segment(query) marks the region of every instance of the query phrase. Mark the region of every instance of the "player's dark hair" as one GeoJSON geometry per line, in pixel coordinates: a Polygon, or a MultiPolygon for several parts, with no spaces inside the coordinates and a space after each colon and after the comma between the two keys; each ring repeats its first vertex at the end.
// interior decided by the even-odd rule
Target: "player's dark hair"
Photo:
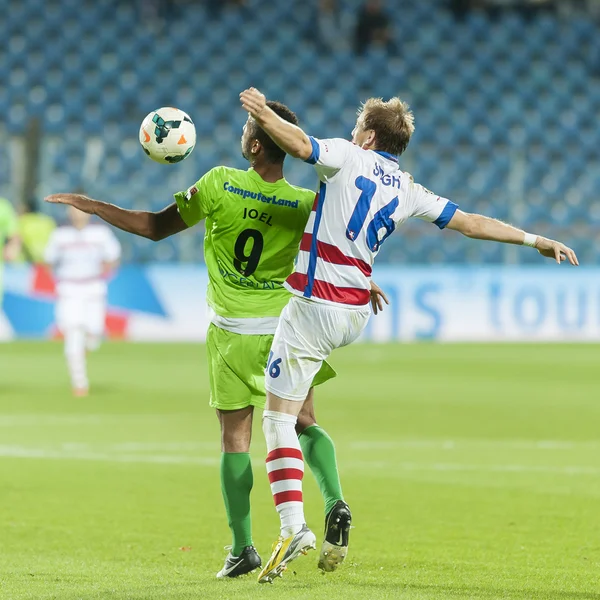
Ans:
{"type": "MultiPolygon", "coordinates": [[[[256,121],[252,120],[252,129],[250,133],[250,137],[259,141],[263,148],[266,161],[270,163],[283,163],[286,154],[258,125],[256,121]]],[[[277,115],[286,121],[298,126],[298,119],[295,113],[289,109],[286,105],[276,101],[267,101],[267,106],[273,110],[277,115]]]]}
{"type": "Polygon", "coordinates": [[[399,156],[405,151],[414,130],[414,116],[407,103],[403,102],[399,98],[395,97],[386,102],[380,98],[370,98],[360,107],[358,112],[362,119],[362,129],[375,131],[375,149],[399,156]]]}

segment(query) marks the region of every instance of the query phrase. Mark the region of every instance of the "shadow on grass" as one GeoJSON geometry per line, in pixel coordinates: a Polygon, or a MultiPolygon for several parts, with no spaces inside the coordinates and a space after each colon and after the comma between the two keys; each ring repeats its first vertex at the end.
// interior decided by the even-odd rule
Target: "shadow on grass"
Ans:
{"type": "Polygon", "coordinates": [[[90,390],[90,397],[99,396],[103,396],[117,393],[123,391],[123,386],[114,385],[103,383],[95,383],[92,381],[90,390]]]}
{"type": "Polygon", "coordinates": [[[546,600],[600,600],[600,593],[590,592],[581,592],[561,590],[537,589],[506,589],[490,587],[478,587],[443,585],[409,584],[404,587],[404,591],[416,590],[432,592],[432,598],[447,598],[457,597],[479,599],[493,598],[512,599],[521,599],[526,600],[536,598],[542,598],[546,600]]]}
{"type": "MultiPolygon", "coordinates": [[[[530,600],[534,599],[553,600],[600,600],[600,592],[570,591],[557,589],[531,588],[516,589],[512,588],[454,585],[418,584],[414,583],[398,584],[398,582],[370,581],[339,582],[327,581],[324,587],[338,587],[340,592],[339,598],[362,598],[366,599],[389,598],[417,598],[429,597],[433,599],[449,598],[482,599],[501,599],[530,600]]],[[[292,590],[299,592],[312,590],[313,594],[322,587],[317,584],[296,580],[286,582],[286,589],[283,593],[287,597],[293,598],[294,594],[288,594],[292,590]]],[[[326,597],[333,597],[330,590],[326,597]]]]}
{"type": "Polygon", "coordinates": [[[130,592],[113,590],[108,590],[89,595],[78,594],[73,600],[117,599],[122,600],[248,600],[256,598],[281,598],[302,600],[315,598],[375,600],[384,599],[417,599],[429,598],[433,599],[458,598],[472,600],[486,599],[545,600],[600,600],[600,593],[541,589],[507,589],[490,587],[416,584],[398,585],[393,582],[376,581],[366,582],[340,582],[324,581],[324,586],[318,583],[298,580],[282,582],[267,586],[257,584],[240,586],[241,581],[232,580],[206,586],[206,582],[200,582],[196,585],[187,582],[179,584],[153,585],[130,592]]]}

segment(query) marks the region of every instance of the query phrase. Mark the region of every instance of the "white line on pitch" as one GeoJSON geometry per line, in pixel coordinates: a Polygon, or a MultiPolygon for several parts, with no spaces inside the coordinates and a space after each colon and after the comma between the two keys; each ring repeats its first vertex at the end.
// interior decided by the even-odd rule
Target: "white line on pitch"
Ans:
{"type": "Polygon", "coordinates": [[[6,414],[0,414],[0,427],[41,426],[61,426],[100,425],[130,423],[146,423],[150,421],[155,421],[160,424],[166,421],[175,421],[180,422],[195,417],[200,418],[200,414],[193,413],[139,414],[25,414],[6,414]]]}
{"type": "MultiPolygon", "coordinates": [[[[500,448],[520,450],[560,450],[583,449],[595,450],[600,449],[600,441],[501,439],[413,439],[401,438],[396,440],[380,441],[376,440],[358,440],[348,443],[347,447],[358,450],[374,451],[399,448],[430,449],[452,450],[457,449],[487,448],[494,449],[500,448]]],[[[195,413],[142,414],[39,414],[27,413],[15,414],[5,413],[0,415],[0,427],[29,427],[94,426],[128,424],[148,424],[149,422],[161,424],[168,420],[178,422],[201,416],[195,413]]],[[[214,442],[198,445],[198,448],[212,447],[214,442]]],[[[141,443],[137,448],[128,448],[132,451],[144,450],[141,443]]],[[[165,448],[159,444],[155,448],[160,450],[165,448]]],[[[172,449],[186,449],[181,446],[172,449]]],[[[128,450],[124,445],[122,450],[128,450]]]]}
{"type": "Polygon", "coordinates": [[[218,457],[202,457],[190,455],[152,454],[114,454],[96,451],[69,451],[17,446],[0,446],[0,457],[13,458],[47,459],[52,460],[75,460],[130,463],[182,464],[192,464],[204,466],[216,466],[221,463],[218,457]]]}
{"type": "Polygon", "coordinates": [[[399,439],[401,440],[377,441],[354,441],[349,444],[350,448],[358,450],[386,450],[400,448],[414,448],[451,450],[458,449],[486,448],[495,449],[500,448],[522,450],[560,450],[583,449],[600,449],[600,442],[596,441],[541,440],[500,439],[496,440],[472,439],[399,439]]]}
{"type": "Polygon", "coordinates": [[[101,443],[95,444],[91,444],[79,442],[64,442],[51,447],[55,449],[70,452],[86,452],[99,450],[112,453],[143,452],[196,452],[202,450],[219,448],[219,443],[217,439],[215,441],[207,442],[152,442],[148,443],[144,442],[128,442],[109,444],[101,443]]]}
{"type": "MultiPolygon", "coordinates": [[[[387,475],[393,471],[450,472],[494,472],[517,473],[542,473],[571,475],[600,475],[600,467],[573,465],[565,466],[543,465],[495,464],[431,463],[367,461],[349,461],[341,464],[345,468],[351,470],[385,470],[387,475]]],[[[172,454],[123,454],[88,450],[66,451],[62,449],[55,449],[2,445],[0,449],[0,457],[58,460],[84,460],[109,462],[132,463],[177,464],[209,466],[217,466],[221,460],[217,457],[206,457],[190,455],[172,454]]],[[[258,467],[264,464],[262,460],[252,461],[258,467]]]]}
{"type": "Polygon", "coordinates": [[[463,472],[490,472],[521,473],[542,473],[572,475],[600,475],[600,467],[573,465],[566,466],[544,465],[495,464],[485,464],[443,463],[426,463],[404,462],[399,463],[376,461],[350,462],[351,467],[358,467],[366,470],[381,469],[386,470],[387,473],[395,471],[463,472]]]}

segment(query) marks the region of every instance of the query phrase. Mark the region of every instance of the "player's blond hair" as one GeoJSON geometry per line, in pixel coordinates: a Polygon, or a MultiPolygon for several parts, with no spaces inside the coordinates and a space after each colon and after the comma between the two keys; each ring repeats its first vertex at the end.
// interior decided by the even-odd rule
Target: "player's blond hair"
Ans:
{"type": "Polygon", "coordinates": [[[374,130],[376,137],[375,145],[377,149],[399,156],[404,152],[414,131],[414,116],[407,103],[394,96],[391,100],[385,101],[381,98],[370,98],[359,107],[358,115],[362,117],[362,129],[367,130],[374,130]]]}

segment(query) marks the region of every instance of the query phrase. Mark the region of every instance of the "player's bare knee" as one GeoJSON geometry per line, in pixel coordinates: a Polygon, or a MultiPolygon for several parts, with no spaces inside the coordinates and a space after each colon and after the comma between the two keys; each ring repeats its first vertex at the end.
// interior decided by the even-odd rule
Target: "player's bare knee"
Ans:
{"type": "Polygon", "coordinates": [[[296,431],[299,436],[306,428],[316,424],[316,418],[314,410],[314,392],[312,387],[307,397],[301,408],[296,425],[296,431]]]}
{"type": "Polygon", "coordinates": [[[222,452],[227,453],[248,453],[250,449],[250,440],[246,438],[247,439],[242,439],[234,437],[228,437],[224,436],[222,439],[222,452]]]}
{"type": "Polygon", "coordinates": [[[221,441],[222,451],[228,453],[238,453],[249,452],[251,439],[251,434],[242,428],[229,425],[222,426],[221,441]]]}
{"type": "Polygon", "coordinates": [[[298,417],[298,419],[295,427],[297,435],[299,435],[307,428],[316,424],[316,420],[315,419],[314,414],[306,413],[301,412],[298,417]]]}
{"type": "Polygon", "coordinates": [[[251,440],[252,428],[252,416],[253,412],[252,407],[237,411],[225,411],[217,410],[217,415],[219,419],[221,427],[221,448],[223,453],[242,453],[249,452],[251,440]]]}

